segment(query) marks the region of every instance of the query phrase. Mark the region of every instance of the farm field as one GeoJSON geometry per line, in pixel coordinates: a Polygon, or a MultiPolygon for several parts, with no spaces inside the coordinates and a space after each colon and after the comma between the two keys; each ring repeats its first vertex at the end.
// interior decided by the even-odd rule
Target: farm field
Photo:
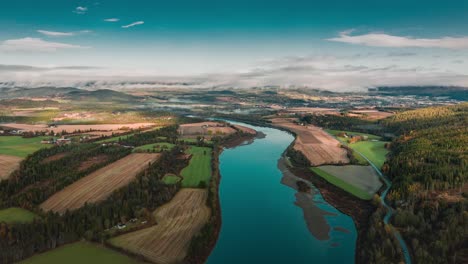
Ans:
{"type": "Polygon", "coordinates": [[[9,208],[0,210],[0,223],[4,222],[8,224],[13,223],[26,223],[31,222],[35,219],[34,218],[38,217],[37,215],[27,210],[20,208],[16,207],[13,207],[9,208]]]}
{"type": "Polygon", "coordinates": [[[349,163],[346,150],[340,147],[340,142],[320,128],[313,125],[303,126],[293,123],[293,120],[286,118],[274,118],[272,121],[274,125],[290,130],[297,135],[294,144],[294,149],[303,153],[310,162],[312,166],[317,166],[325,164],[345,164],[349,163]]]}
{"type": "Polygon", "coordinates": [[[386,159],[386,157],[389,152],[389,150],[385,148],[385,144],[388,142],[378,141],[361,141],[363,142],[359,142],[351,144],[350,145],[351,148],[359,152],[370,160],[376,167],[380,169],[383,165],[386,159]]]}
{"type": "Polygon", "coordinates": [[[369,140],[380,140],[381,138],[380,136],[369,134],[357,132],[347,131],[338,130],[326,129],[325,131],[337,137],[341,142],[342,139],[345,143],[346,142],[346,138],[336,136],[340,133],[343,132],[348,134],[364,136],[368,136],[369,140]]]}
{"type": "Polygon", "coordinates": [[[57,127],[50,128],[46,125],[35,125],[15,123],[10,123],[6,124],[2,124],[3,127],[7,127],[15,129],[30,131],[54,131],[55,133],[59,133],[65,130],[69,133],[80,130],[84,132],[85,131],[93,130],[98,131],[111,131],[120,130],[123,128],[132,129],[145,128],[150,127],[156,125],[153,123],[147,123],[113,124],[103,124],[81,125],[57,125],[57,127]]]}
{"type": "Polygon", "coordinates": [[[232,134],[236,132],[236,130],[224,124],[225,123],[216,122],[208,121],[210,122],[205,122],[185,124],[180,125],[179,130],[180,135],[184,136],[189,135],[227,135],[232,134]]]}
{"type": "Polygon", "coordinates": [[[51,137],[44,136],[29,138],[23,138],[20,136],[0,136],[0,154],[7,155],[15,156],[19,157],[24,158],[30,154],[31,154],[42,148],[50,147],[53,145],[45,144],[40,144],[41,140],[45,139],[49,139],[51,137]]]}
{"type": "Polygon", "coordinates": [[[132,151],[136,152],[141,151],[145,152],[146,151],[153,151],[158,152],[162,151],[163,148],[167,150],[169,150],[173,148],[174,146],[174,144],[163,142],[159,142],[161,143],[155,143],[141,146],[137,147],[132,151]]]}
{"type": "Polygon", "coordinates": [[[22,160],[22,158],[15,156],[5,155],[1,155],[0,153],[0,181],[8,178],[11,173],[15,170],[19,168],[20,163],[22,160]]]}
{"type": "Polygon", "coordinates": [[[186,152],[187,154],[191,154],[192,156],[188,166],[181,171],[181,175],[183,178],[182,183],[182,187],[187,188],[194,187],[198,187],[202,180],[207,185],[211,177],[211,149],[206,147],[199,147],[191,146],[186,152]]]}
{"type": "Polygon", "coordinates": [[[186,188],[179,191],[171,201],[157,209],[154,213],[158,225],[126,234],[111,239],[110,243],[115,246],[136,254],[141,255],[155,263],[180,263],[187,254],[188,249],[192,237],[199,232],[210,216],[210,209],[206,206],[207,190],[201,189],[190,189],[186,188]]]}
{"type": "Polygon", "coordinates": [[[236,129],[242,132],[254,135],[258,132],[257,131],[253,129],[243,126],[239,125],[233,125],[236,129]]]}
{"type": "Polygon", "coordinates": [[[139,153],[133,153],[119,160],[96,171],[68,186],[51,197],[39,206],[44,210],[63,213],[67,210],[73,210],[81,207],[86,203],[94,203],[102,200],[106,198],[115,190],[125,186],[133,180],[134,180],[138,173],[146,167],[149,162],[153,162],[160,156],[159,154],[139,153]]]}
{"type": "Polygon", "coordinates": [[[355,110],[349,111],[349,115],[355,115],[362,118],[372,120],[378,120],[386,118],[391,116],[394,115],[393,113],[380,111],[372,109],[367,109],[369,110],[355,110]]]}
{"type": "Polygon", "coordinates": [[[174,184],[180,181],[182,178],[173,174],[168,174],[164,176],[162,180],[165,184],[174,184]]]}
{"type": "Polygon", "coordinates": [[[334,130],[326,130],[331,134],[337,136],[340,132],[344,132],[350,134],[368,136],[369,140],[365,141],[361,141],[351,144],[347,143],[347,139],[342,137],[337,137],[340,141],[347,145],[354,150],[359,152],[367,158],[378,168],[382,167],[386,159],[386,157],[389,152],[389,150],[385,148],[386,141],[380,141],[381,137],[375,135],[355,132],[334,130]]]}
{"type": "Polygon", "coordinates": [[[36,255],[21,262],[23,264],[55,264],[62,263],[75,264],[90,263],[88,264],[96,263],[100,263],[104,264],[108,263],[117,264],[125,264],[142,263],[116,251],[107,248],[103,246],[87,242],[76,242],[76,243],[65,245],[50,251],[36,255]]]}
{"type": "Polygon", "coordinates": [[[317,168],[340,179],[372,195],[378,191],[382,185],[379,176],[371,166],[367,166],[351,165],[341,166],[325,165],[317,168]]]}
{"type": "Polygon", "coordinates": [[[344,180],[329,173],[317,167],[312,167],[311,170],[318,175],[326,180],[330,183],[363,200],[368,200],[372,198],[372,195],[365,191],[349,183],[344,180]]]}

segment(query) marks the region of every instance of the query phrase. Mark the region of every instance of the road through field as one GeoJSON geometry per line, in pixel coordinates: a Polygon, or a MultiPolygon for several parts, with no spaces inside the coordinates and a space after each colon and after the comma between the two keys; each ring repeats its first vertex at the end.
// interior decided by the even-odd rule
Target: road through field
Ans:
{"type": "Polygon", "coordinates": [[[44,210],[63,213],[67,210],[73,210],[81,207],[86,203],[94,203],[103,200],[109,196],[113,191],[125,186],[133,180],[140,171],[147,167],[149,162],[155,161],[161,154],[133,153],[88,175],[55,194],[39,206],[44,210]]]}

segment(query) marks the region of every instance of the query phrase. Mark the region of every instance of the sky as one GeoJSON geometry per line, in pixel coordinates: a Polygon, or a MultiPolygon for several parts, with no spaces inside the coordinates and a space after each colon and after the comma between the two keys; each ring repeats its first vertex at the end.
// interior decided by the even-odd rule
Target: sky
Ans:
{"type": "Polygon", "coordinates": [[[305,86],[330,90],[356,90],[382,85],[468,85],[468,0],[394,0],[390,1],[338,0],[317,1],[237,0],[233,1],[179,0],[165,1],[151,0],[1,0],[0,5],[0,81],[8,84],[37,86],[47,84],[80,86],[93,81],[100,86],[143,86],[145,82],[191,82],[196,87],[220,86],[245,87],[270,85],[291,86],[305,86]]]}

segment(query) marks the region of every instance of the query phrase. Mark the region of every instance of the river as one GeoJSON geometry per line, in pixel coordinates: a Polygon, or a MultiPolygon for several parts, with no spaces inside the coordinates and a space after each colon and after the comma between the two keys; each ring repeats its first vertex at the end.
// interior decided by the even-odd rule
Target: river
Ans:
{"type": "Polygon", "coordinates": [[[222,226],[218,241],[208,260],[209,264],[247,263],[354,263],[357,233],[354,223],[350,217],[338,211],[324,200],[316,188],[310,184],[312,189],[311,193],[300,193],[295,190],[297,178],[286,171],[280,170],[282,163],[278,163],[282,154],[295,138],[288,133],[277,129],[253,126],[245,124],[237,123],[252,128],[265,134],[265,138],[256,139],[253,143],[224,150],[220,157],[221,184],[219,189],[222,215],[222,226]]]}

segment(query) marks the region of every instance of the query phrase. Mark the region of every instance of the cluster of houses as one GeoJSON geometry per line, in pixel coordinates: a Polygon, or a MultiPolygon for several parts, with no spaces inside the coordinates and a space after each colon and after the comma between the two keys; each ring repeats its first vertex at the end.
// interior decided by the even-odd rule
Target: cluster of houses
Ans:
{"type": "Polygon", "coordinates": [[[40,142],[43,144],[49,144],[60,145],[64,145],[71,144],[71,140],[70,138],[60,137],[62,138],[54,139],[56,138],[45,139],[40,142]]]}

